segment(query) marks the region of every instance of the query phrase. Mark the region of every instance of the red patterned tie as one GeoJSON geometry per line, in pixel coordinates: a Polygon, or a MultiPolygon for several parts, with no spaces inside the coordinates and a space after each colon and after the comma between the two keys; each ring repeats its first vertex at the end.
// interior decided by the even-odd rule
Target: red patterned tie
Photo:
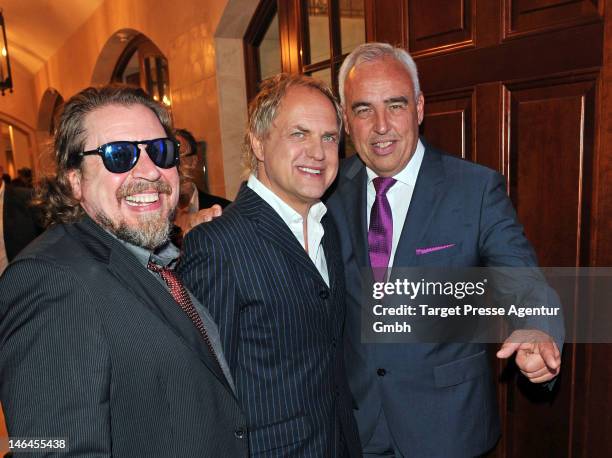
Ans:
{"type": "Polygon", "coordinates": [[[159,274],[166,283],[173,298],[192,321],[202,336],[209,350],[217,364],[220,366],[217,356],[213,348],[203,322],[200,316],[197,312],[182,282],[173,271],[165,267],[160,266],[149,260],[148,269],[159,274]]]}

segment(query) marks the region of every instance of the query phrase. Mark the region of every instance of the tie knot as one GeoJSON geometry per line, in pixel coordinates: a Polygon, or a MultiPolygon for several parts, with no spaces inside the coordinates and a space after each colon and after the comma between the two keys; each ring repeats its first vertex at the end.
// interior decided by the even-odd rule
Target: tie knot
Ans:
{"type": "Polygon", "coordinates": [[[395,178],[389,177],[377,177],[373,179],[374,188],[375,186],[376,196],[385,196],[388,191],[396,182],[395,178]]]}
{"type": "Polygon", "coordinates": [[[147,267],[150,270],[157,273],[160,273],[168,269],[159,265],[150,260],[149,261],[147,267]]]}

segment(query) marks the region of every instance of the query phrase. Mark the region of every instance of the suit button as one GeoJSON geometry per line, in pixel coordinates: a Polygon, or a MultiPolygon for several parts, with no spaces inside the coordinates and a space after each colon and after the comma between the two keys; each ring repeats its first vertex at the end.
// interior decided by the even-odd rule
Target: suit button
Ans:
{"type": "Polygon", "coordinates": [[[240,427],[236,429],[234,433],[236,438],[238,439],[242,439],[245,438],[246,434],[246,432],[245,428],[241,427],[240,427]]]}
{"type": "Polygon", "coordinates": [[[332,347],[335,348],[336,348],[337,341],[336,338],[333,338],[332,341],[332,347]]]}
{"type": "Polygon", "coordinates": [[[319,292],[319,296],[320,298],[325,300],[329,298],[329,292],[325,290],[323,290],[319,292]]]}
{"type": "Polygon", "coordinates": [[[386,370],[384,368],[380,368],[378,369],[377,370],[377,374],[382,377],[386,375],[386,370]]]}

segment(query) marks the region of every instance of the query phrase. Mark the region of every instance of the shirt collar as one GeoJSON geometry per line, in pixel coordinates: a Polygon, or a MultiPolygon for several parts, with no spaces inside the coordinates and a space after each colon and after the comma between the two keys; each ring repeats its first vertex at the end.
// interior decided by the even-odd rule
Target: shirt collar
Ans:
{"type": "MultiPolygon", "coordinates": [[[[415,152],[405,167],[399,172],[393,178],[402,183],[414,187],[416,182],[422,161],[424,156],[425,149],[420,139],[419,138],[415,152]]],[[[372,180],[378,176],[375,172],[368,167],[366,168],[368,179],[368,185],[371,184],[372,180]]]]}
{"type": "MultiPolygon", "coordinates": [[[[247,183],[247,186],[255,192],[274,209],[285,223],[289,225],[292,223],[302,223],[303,220],[301,215],[279,197],[267,187],[253,174],[251,174],[247,183]]],[[[320,201],[310,207],[308,215],[309,220],[311,218],[319,223],[327,211],[326,206],[320,201]]]]}
{"type": "Polygon", "coordinates": [[[130,243],[118,238],[110,232],[106,231],[110,234],[126,247],[138,260],[140,264],[146,268],[148,266],[149,260],[160,266],[164,267],[173,268],[180,254],[179,250],[175,245],[170,242],[167,243],[153,252],[147,249],[130,243]]]}

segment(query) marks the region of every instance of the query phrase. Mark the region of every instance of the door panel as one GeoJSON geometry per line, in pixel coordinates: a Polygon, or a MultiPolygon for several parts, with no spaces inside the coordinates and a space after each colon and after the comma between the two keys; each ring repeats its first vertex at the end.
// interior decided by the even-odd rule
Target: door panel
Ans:
{"type": "Polygon", "coordinates": [[[424,118],[422,132],[427,139],[433,139],[429,142],[434,146],[448,153],[467,159],[472,159],[472,145],[473,141],[472,134],[472,103],[473,93],[468,90],[429,97],[426,101],[427,110],[424,118]]]}
{"type": "Polygon", "coordinates": [[[532,33],[537,33],[556,28],[566,28],[573,25],[600,19],[597,0],[505,0],[506,19],[505,24],[505,36],[510,37],[532,33]]]}
{"type": "Polygon", "coordinates": [[[592,183],[592,176],[584,176],[584,162],[593,160],[593,138],[585,138],[585,119],[593,119],[596,75],[592,75],[587,81],[565,83],[541,81],[522,86],[508,86],[508,96],[510,103],[510,121],[507,125],[510,135],[509,169],[507,174],[510,178],[510,194],[529,239],[536,249],[540,264],[544,266],[574,266],[580,264],[581,224],[583,217],[590,218],[590,214],[584,215],[581,210],[584,182],[592,183]]]}
{"type": "Polygon", "coordinates": [[[473,45],[472,26],[472,15],[474,0],[417,0],[409,2],[409,38],[410,48],[415,56],[420,54],[438,50],[443,47],[448,50],[473,45]]]}

